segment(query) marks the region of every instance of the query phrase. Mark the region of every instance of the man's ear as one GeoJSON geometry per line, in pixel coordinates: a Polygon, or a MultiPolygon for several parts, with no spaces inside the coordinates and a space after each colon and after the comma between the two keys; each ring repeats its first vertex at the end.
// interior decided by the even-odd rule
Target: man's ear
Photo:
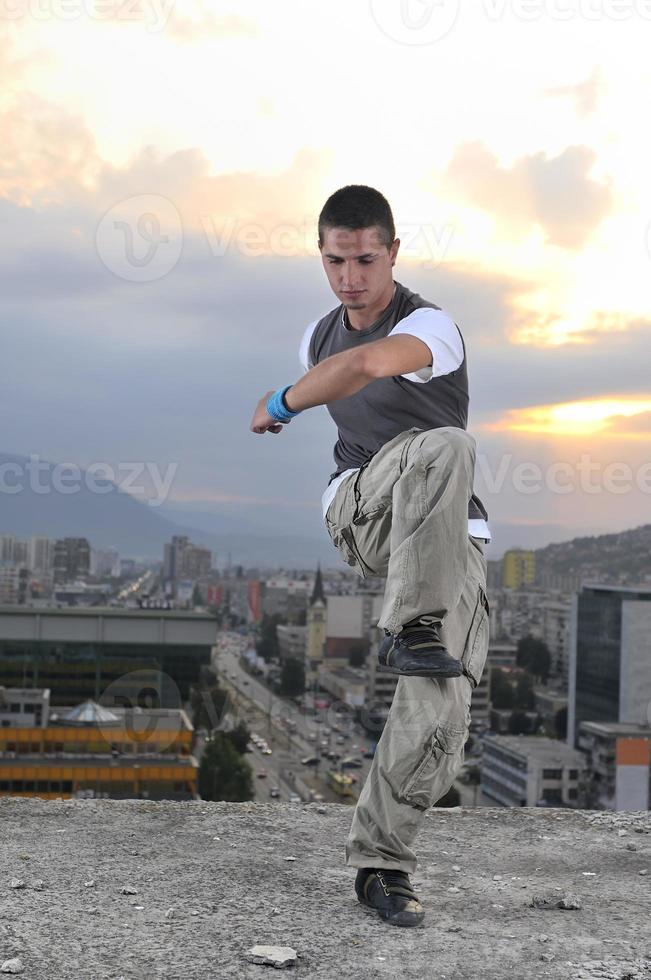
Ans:
{"type": "Polygon", "coordinates": [[[399,249],[401,243],[399,238],[396,238],[392,244],[390,251],[391,261],[392,266],[394,266],[396,262],[399,249]]]}

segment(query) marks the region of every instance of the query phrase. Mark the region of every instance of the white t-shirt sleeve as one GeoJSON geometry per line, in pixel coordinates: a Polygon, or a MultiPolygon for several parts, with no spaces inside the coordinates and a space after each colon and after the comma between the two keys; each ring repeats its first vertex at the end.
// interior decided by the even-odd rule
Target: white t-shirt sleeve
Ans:
{"type": "Polygon", "coordinates": [[[456,325],[446,312],[429,308],[419,308],[398,322],[387,335],[407,334],[415,336],[428,345],[432,355],[432,365],[400,376],[409,380],[420,383],[429,381],[433,378],[445,375],[454,371],[462,364],[464,355],[461,335],[456,325]]]}
{"type": "Polygon", "coordinates": [[[319,320],[316,320],[308,325],[303,334],[299,349],[299,360],[305,372],[309,370],[314,366],[309,360],[309,348],[312,335],[315,328],[319,320]]]}

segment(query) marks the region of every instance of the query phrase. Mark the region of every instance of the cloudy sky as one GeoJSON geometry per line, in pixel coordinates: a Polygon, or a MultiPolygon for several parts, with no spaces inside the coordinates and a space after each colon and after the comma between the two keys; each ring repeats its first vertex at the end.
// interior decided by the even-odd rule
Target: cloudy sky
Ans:
{"type": "Polygon", "coordinates": [[[251,414],[263,392],[298,379],[297,347],[305,325],[334,306],[315,245],[316,217],[326,197],[344,183],[369,183],[391,201],[402,245],[395,278],[450,311],[466,338],[471,386],[470,428],[478,444],[477,487],[494,521],[624,529],[651,519],[651,309],[651,144],[649,138],[651,3],[640,0],[487,0],[463,4],[449,0],[331,0],[327,3],[194,0],[1,0],[0,13],[0,299],[3,436],[0,451],[111,468],[117,477],[127,464],[146,462],[174,473],[168,500],[186,508],[236,513],[276,528],[317,528],[336,433],[324,407],[305,412],[278,436],[250,433],[251,414]]]}

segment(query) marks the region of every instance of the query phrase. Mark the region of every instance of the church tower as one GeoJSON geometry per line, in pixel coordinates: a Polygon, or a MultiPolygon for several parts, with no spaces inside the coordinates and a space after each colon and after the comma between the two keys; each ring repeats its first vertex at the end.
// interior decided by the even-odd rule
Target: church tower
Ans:
{"type": "Polygon", "coordinates": [[[322,576],[320,566],[318,564],[313,589],[306,615],[307,634],[306,665],[306,682],[308,686],[315,681],[318,671],[318,665],[324,661],[325,655],[326,632],[327,601],[324,593],[322,576]]]}

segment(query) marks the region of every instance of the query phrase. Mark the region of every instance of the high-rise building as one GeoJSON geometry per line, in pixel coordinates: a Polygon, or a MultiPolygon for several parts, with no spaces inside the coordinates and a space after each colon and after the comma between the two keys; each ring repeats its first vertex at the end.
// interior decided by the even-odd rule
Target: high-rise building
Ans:
{"type": "Polygon", "coordinates": [[[27,564],[31,571],[37,573],[46,573],[51,571],[53,565],[54,551],[54,543],[50,538],[45,536],[33,535],[30,539],[28,545],[28,551],[27,564]]]}
{"type": "Polygon", "coordinates": [[[547,598],[542,601],[542,638],[551,653],[551,673],[566,682],[568,671],[569,631],[571,615],[571,596],[564,599],[547,598]]]}
{"type": "Polygon", "coordinates": [[[26,541],[20,540],[16,540],[14,546],[13,561],[17,564],[26,566],[28,563],[28,545],[26,541]]]}
{"type": "Polygon", "coordinates": [[[187,536],[173,535],[171,542],[164,544],[163,575],[165,582],[175,582],[176,579],[182,577],[181,558],[183,551],[189,543],[189,539],[187,536]]]}
{"type": "Polygon", "coordinates": [[[185,546],[181,554],[180,561],[181,568],[177,571],[177,577],[191,580],[195,580],[210,573],[212,564],[212,554],[210,550],[190,543],[185,546]]]}
{"type": "Polygon", "coordinates": [[[513,549],[505,552],[502,561],[502,583],[504,588],[514,589],[533,584],[535,579],[535,552],[519,549],[513,549]]]}
{"type": "Polygon", "coordinates": [[[180,583],[183,583],[182,590],[192,590],[192,583],[201,578],[209,575],[212,567],[212,554],[210,550],[193,544],[186,535],[173,535],[171,542],[164,544],[163,573],[164,581],[175,595],[179,594],[180,583]]]}
{"type": "Polygon", "coordinates": [[[87,577],[90,569],[90,544],[86,538],[66,537],[55,542],[54,549],[54,576],[55,582],[71,581],[87,577]]]}
{"type": "Polygon", "coordinates": [[[14,552],[16,541],[16,537],[13,535],[0,535],[0,562],[10,562],[14,561],[14,552]]]}
{"type": "Polygon", "coordinates": [[[29,571],[25,565],[19,565],[10,561],[0,562],[0,604],[24,604],[27,595],[30,577],[29,571]]]}
{"type": "Polygon", "coordinates": [[[584,583],[582,590],[573,597],[570,648],[568,716],[568,743],[576,746],[579,726],[583,721],[597,721],[648,724],[651,701],[651,588],[638,588],[584,583]]]}

